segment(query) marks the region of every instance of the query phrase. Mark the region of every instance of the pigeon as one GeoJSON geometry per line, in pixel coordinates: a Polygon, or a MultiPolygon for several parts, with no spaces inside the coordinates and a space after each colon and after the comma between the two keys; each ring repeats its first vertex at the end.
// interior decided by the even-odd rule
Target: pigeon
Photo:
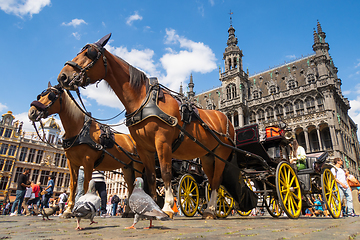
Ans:
{"type": "Polygon", "coordinates": [[[146,218],[150,220],[150,226],[144,229],[148,229],[154,227],[152,224],[152,220],[155,218],[162,221],[171,220],[171,219],[167,214],[163,212],[160,208],[150,196],[144,192],[143,187],[144,185],[141,177],[136,178],[134,183],[135,187],[129,199],[129,205],[131,209],[135,214],[134,219],[133,225],[125,229],[137,229],[133,226],[138,222],[140,217],[146,218]]]}
{"type": "Polygon", "coordinates": [[[95,182],[94,180],[90,180],[89,184],[89,188],[87,193],[79,198],[77,202],[76,202],[72,212],[75,217],[76,217],[77,221],[77,225],[76,230],[82,230],[84,229],[80,227],[80,222],[82,218],[86,219],[90,219],[90,225],[94,223],[98,223],[93,221],[94,217],[95,216],[97,211],[100,207],[100,202],[101,202],[100,198],[96,193],[95,186],[95,182]]]}
{"type": "Polygon", "coordinates": [[[57,212],[55,211],[59,211],[59,206],[55,206],[47,208],[42,208],[40,211],[41,216],[42,214],[43,220],[46,220],[45,218],[46,216],[47,220],[51,220],[48,216],[53,215],[53,214],[57,212]]]}

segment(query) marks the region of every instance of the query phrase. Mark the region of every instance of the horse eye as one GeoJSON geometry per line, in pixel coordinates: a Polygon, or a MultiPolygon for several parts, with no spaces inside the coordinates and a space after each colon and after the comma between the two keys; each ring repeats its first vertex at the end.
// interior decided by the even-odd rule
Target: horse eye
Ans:
{"type": "Polygon", "coordinates": [[[41,97],[41,95],[37,95],[37,101],[39,101],[41,97]]]}

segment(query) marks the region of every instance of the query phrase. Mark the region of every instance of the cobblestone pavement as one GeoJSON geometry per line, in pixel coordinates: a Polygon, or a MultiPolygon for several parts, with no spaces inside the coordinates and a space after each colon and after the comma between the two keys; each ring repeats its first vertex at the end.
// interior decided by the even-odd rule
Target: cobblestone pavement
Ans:
{"type": "Polygon", "coordinates": [[[273,239],[343,239],[360,239],[360,217],[334,219],[330,218],[313,218],[301,217],[297,220],[293,220],[283,217],[276,219],[268,216],[258,217],[247,217],[233,216],[225,219],[211,220],[204,220],[199,217],[176,217],[171,221],[152,221],[156,227],[148,230],[142,229],[148,226],[149,220],[142,220],[136,225],[137,229],[133,230],[123,229],[132,224],[133,219],[126,219],[118,217],[104,218],[96,217],[97,224],[89,225],[89,220],[83,220],[80,225],[86,229],[79,231],[75,230],[76,224],[76,219],[63,219],[58,217],[52,216],[50,221],[43,221],[41,217],[33,216],[29,217],[23,216],[15,216],[13,217],[0,215],[0,239],[109,239],[155,239],[159,240],[172,239],[273,239]]]}

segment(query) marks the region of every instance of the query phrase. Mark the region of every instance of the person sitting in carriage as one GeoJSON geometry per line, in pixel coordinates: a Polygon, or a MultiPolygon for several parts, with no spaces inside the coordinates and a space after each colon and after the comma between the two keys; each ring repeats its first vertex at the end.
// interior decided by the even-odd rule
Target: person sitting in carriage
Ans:
{"type": "Polygon", "coordinates": [[[304,148],[298,144],[297,140],[294,138],[292,142],[289,143],[290,149],[290,154],[289,156],[291,165],[292,163],[296,164],[298,170],[301,170],[306,168],[306,153],[304,148]]]}

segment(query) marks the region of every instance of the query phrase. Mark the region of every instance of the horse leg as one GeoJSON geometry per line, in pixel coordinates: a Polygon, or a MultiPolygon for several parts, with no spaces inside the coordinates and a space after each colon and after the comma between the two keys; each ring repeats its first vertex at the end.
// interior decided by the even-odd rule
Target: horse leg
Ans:
{"type": "Polygon", "coordinates": [[[207,207],[204,211],[202,218],[207,219],[215,219],[216,217],[215,212],[215,208],[217,197],[217,188],[213,188],[214,170],[214,164],[215,160],[213,155],[212,154],[208,154],[200,158],[203,168],[205,173],[208,178],[208,182],[211,188],[210,200],[208,204],[207,203],[207,207]]]}
{"type": "Polygon", "coordinates": [[[161,174],[164,183],[165,197],[165,202],[162,210],[172,218],[173,218],[174,210],[173,212],[172,208],[174,204],[174,199],[172,190],[171,186],[172,172],[172,162],[171,157],[172,153],[171,148],[171,144],[169,145],[165,142],[163,142],[159,144],[156,144],[156,147],[160,164],[161,174]]]}
{"type": "Polygon", "coordinates": [[[91,160],[90,156],[86,156],[85,158],[84,167],[84,192],[87,193],[89,184],[89,180],[90,181],[92,177],[92,173],[94,169],[94,161],[89,161],[91,160]]]}
{"type": "MultiPolygon", "coordinates": [[[[128,168],[122,168],[122,170],[124,174],[124,178],[126,183],[128,187],[128,199],[132,193],[132,192],[134,188],[135,174],[133,170],[134,169],[128,168]]],[[[128,203],[125,208],[125,210],[123,214],[122,215],[123,218],[130,218],[134,217],[134,213],[130,214],[131,209],[130,208],[128,203]]]]}
{"type": "MultiPolygon", "coordinates": [[[[211,191],[210,200],[208,204],[208,208],[204,210],[203,218],[210,219],[215,219],[216,217],[215,213],[217,200],[218,199],[218,195],[217,191],[221,184],[222,180],[223,173],[225,166],[226,163],[212,155],[213,156],[207,156],[214,160],[215,164],[210,165],[213,166],[212,176],[211,180],[209,177],[210,187],[211,185],[211,191]]],[[[220,147],[216,149],[215,154],[225,160],[228,158],[231,152],[231,149],[224,147],[220,147]]]]}
{"type": "Polygon", "coordinates": [[[138,150],[137,149],[140,158],[144,165],[146,178],[149,188],[149,194],[156,202],[157,197],[156,192],[156,182],[155,163],[155,157],[154,153],[149,152],[144,150],[139,146],[137,146],[138,150]]]}
{"type": "Polygon", "coordinates": [[[72,164],[70,159],[67,159],[68,167],[69,165],[70,177],[70,191],[68,203],[67,207],[62,216],[64,218],[70,218],[72,214],[72,210],[74,206],[75,202],[75,197],[76,193],[75,192],[77,187],[77,183],[78,177],[79,166],[74,166],[76,165],[72,164]]]}

